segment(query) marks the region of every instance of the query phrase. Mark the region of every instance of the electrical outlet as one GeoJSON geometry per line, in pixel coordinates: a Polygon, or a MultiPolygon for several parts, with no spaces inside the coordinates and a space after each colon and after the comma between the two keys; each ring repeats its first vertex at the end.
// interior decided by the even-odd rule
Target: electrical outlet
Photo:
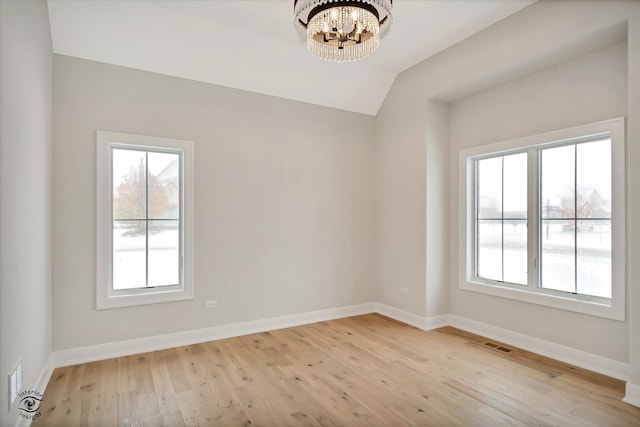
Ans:
{"type": "Polygon", "coordinates": [[[12,405],[18,397],[18,393],[22,390],[22,360],[20,360],[17,365],[13,372],[9,373],[9,408],[10,410],[12,405]]]}
{"type": "Polygon", "coordinates": [[[407,295],[409,292],[408,288],[404,287],[402,288],[401,289],[401,293],[407,295]]]}
{"type": "Polygon", "coordinates": [[[206,309],[210,309],[217,308],[217,300],[207,300],[205,303],[205,307],[206,309]]]}

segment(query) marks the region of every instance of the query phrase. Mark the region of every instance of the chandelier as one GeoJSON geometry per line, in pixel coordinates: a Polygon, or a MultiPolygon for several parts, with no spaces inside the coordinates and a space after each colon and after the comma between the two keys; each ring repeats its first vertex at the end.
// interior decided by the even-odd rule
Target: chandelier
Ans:
{"type": "Polygon", "coordinates": [[[376,50],[382,38],[388,33],[392,20],[392,0],[294,0],[295,27],[300,35],[306,42],[309,51],[319,57],[327,60],[340,61],[351,61],[360,59],[376,50]]]}

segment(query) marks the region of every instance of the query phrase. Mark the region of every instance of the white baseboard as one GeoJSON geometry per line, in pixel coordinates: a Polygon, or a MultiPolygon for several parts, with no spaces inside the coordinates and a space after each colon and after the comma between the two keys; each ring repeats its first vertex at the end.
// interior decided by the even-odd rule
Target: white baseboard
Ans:
{"type": "Polygon", "coordinates": [[[624,402],[635,406],[640,407],[640,385],[633,384],[627,381],[626,386],[626,393],[623,399],[624,402]]]}
{"type": "Polygon", "coordinates": [[[443,315],[428,317],[426,319],[426,326],[425,330],[431,330],[451,325],[450,324],[450,317],[447,313],[443,315]]]}
{"type": "Polygon", "coordinates": [[[43,394],[47,386],[52,374],[55,367],[54,364],[53,353],[48,356],[42,369],[40,374],[37,379],[33,390],[40,392],[39,393],[43,394]]]}
{"type": "Polygon", "coordinates": [[[30,420],[28,420],[19,416],[18,419],[18,420],[15,425],[15,427],[27,427],[31,425],[32,421],[30,420]]]}
{"type": "Polygon", "coordinates": [[[53,355],[53,366],[58,367],[67,366],[118,357],[160,350],[210,341],[285,328],[323,321],[371,313],[375,311],[375,305],[371,303],[362,304],[289,315],[187,331],[114,342],[96,345],[55,351],[53,355]]]}
{"type": "Polygon", "coordinates": [[[449,315],[450,326],[492,339],[541,355],[611,377],[626,381],[630,374],[630,365],[625,363],[555,343],[533,337],[466,318],[455,315],[449,315]]]}
{"type": "MultiPolygon", "coordinates": [[[[446,326],[451,326],[564,362],[624,381],[629,379],[630,365],[625,363],[533,337],[466,318],[448,314],[431,317],[424,317],[381,303],[367,303],[356,305],[276,317],[213,327],[83,347],[55,351],[49,359],[39,381],[44,389],[53,368],[136,354],[250,334],[376,312],[420,329],[429,330],[446,326]]],[[[627,393],[626,402],[631,403],[640,401],[640,392],[637,385],[627,384],[627,393]]]]}
{"type": "MultiPolygon", "coordinates": [[[[33,388],[25,388],[25,390],[34,390],[42,394],[44,394],[46,388],[52,375],[54,369],[53,358],[53,354],[50,354],[45,362],[33,388]]],[[[27,419],[19,416],[15,427],[25,427],[31,425],[32,420],[27,419]]]]}
{"type": "Polygon", "coordinates": [[[426,329],[426,318],[397,308],[395,307],[380,303],[374,303],[375,312],[393,319],[406,324],[413,326],[420,329],[426,329]]]}
{"type": "Polygon", "coordinates": [[[442,315],[430,317],[425,317],[414,314],[398,308],[381,303],[374,303],[375,312],[401,322],[423,330],[429,330],[441,327],[448,326],[449,322],[448,315],[442,315]]]}

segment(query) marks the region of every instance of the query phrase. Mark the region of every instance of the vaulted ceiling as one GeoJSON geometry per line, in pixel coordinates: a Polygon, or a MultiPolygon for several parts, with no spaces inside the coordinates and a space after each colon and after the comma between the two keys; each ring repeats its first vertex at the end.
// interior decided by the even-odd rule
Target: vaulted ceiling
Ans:
{"type": "Polygon", "coordinates": [[[48,3],[54,53],[66,55],[205,82],[300,101],[372,115],[376,114],[398,73],[533,3],[534,0],[394,0],[394,21],[391,31],[374,54],[360,61],[349,63],[337,63],[324,61],[311,55],[293,27],[293,0],[52,0],[48,3]]]}

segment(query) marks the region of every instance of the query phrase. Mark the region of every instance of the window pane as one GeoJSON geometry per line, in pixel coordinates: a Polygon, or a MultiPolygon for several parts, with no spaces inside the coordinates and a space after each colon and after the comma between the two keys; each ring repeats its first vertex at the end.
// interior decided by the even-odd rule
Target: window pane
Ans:
{"type": "Polygon", "coordinates": [[[569,145],[555,148],[545,149],[541,151],[541,206],[542,218],[573,218],[575,210],[575,145],[569,145]]]}
{"type": "Polygon", "coordinates": [[[477,260],[477,275],[486,279],[522,284],[527,284],[527,153],[521,153],[480,160],[477,163],[478,175],[477,194],[478,208],[477,245],[478,249],[477,260]]]}
{"type": "Polygon", "coordinates": [[[578,199],[578,218],[611,218],[611,144],[610,140],[605,140],[588,143],[577,144],[577,177],[578,199]]]}
{"type": "Polygon", "coordinates": [[[175,285],[179,284],[179,225],[178,221],[149,221],[149,286],[156,286],[175,285]]]}
{"type": "Polygon", "coordinates": [[[179,176],[180,158],[179,154],[150,152],[148,155],[149,177],[149,219],[179,219],[179,176]]]}
{"type": "Polygon", "coordinates": [[[543,220],[541,224],[541,251],[542,255],[541,264],[541,286],[544,288],[571,292],[575,292],[575,240],[574,227],[564,220],[543,220]]]}
{"type": "Polygon", "coordinates": [[[502,157],[486,159],[477,161],[477,188],[478,218],[496,219],[502,217],[502,157]]]}
{"type": "Polygon", "coordinates": [[[503,229],[504,249],[504,276],[503,280],[506,282],[526,285],[528,282],[527,273],[528,269],[527,250],[527,220],[520,220],[508,219],[504,221],[503,229]]]}
{"type": "Polygon", "coordinates": [[[504,174],[503,183],[504,189],[503,194],[504,214],[504,218],[510,218],[527,219],[527,153],[521,153],[520,154],[504,156],[504,174]]]}
{"type": "Polygon", "coordinates": [[[146,175],[145,152],[131,150],[113,149],[112,155],[113,169],[113,219],[144,219],[146,215],[146,175]]]}
{"type": "Polygon", "coordinates": [[[611,299],[612,272],[611,261],[611,222],[608,220],[602,220],[598,221],[590,220],[588,221],[578,221],[577,238],[577,280],[578,284],[577,289],[580,294],[592,295],[611,299]]]}
{"type": "Polygon", "coordinates": [[[145,221],[113,221],[113,290],[121,289],[144,288],[146,285],[146,228],[145,221]]]}
{"type": "Polygon", "coordinates": [[[477,244],[477,276],[493,280],[502,281],[502,220],[482,220],[477,222],[477,231],[478,235],[477,244]]]}

